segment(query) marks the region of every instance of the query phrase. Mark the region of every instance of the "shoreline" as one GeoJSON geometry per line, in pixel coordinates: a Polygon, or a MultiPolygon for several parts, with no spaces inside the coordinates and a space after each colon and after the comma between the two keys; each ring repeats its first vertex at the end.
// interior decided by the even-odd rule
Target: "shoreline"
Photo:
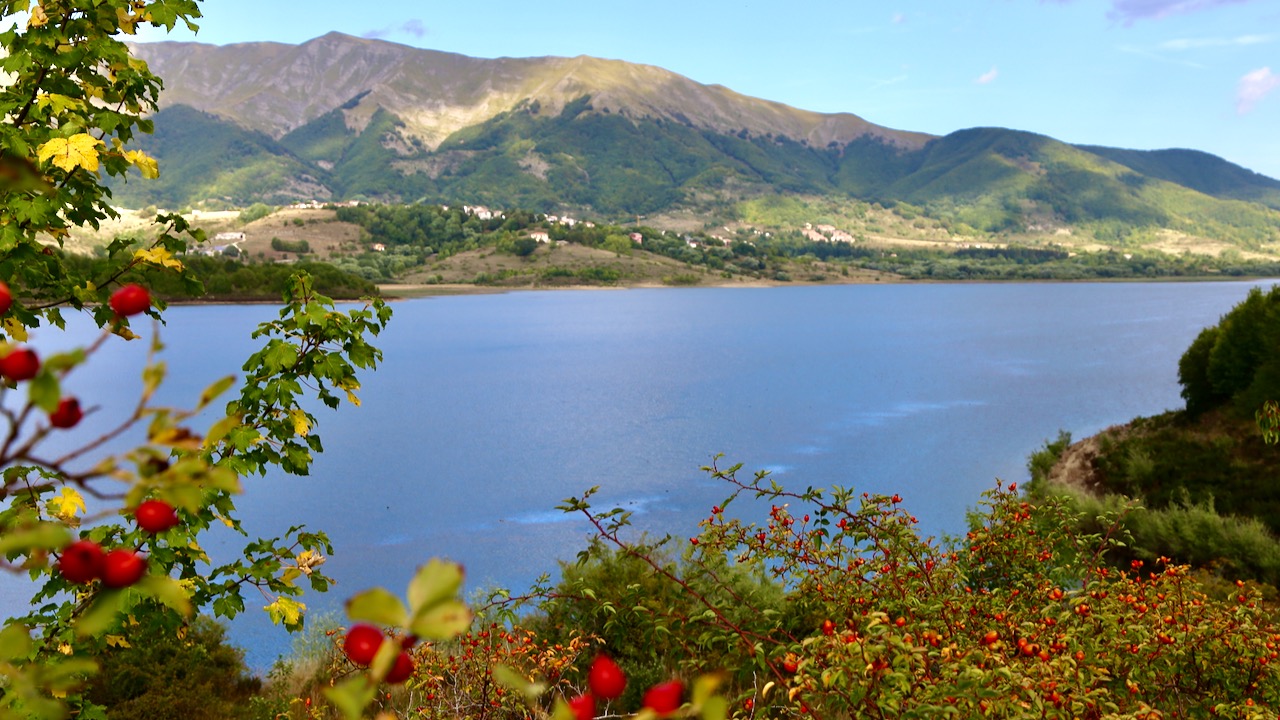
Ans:
{"type": "Polygon", "coordinates": [[[836,286],[853,285],[889,285],[980,284],[1062,284],[1085,283],[1105,284],[1128,283],[1175,283],[1280,281],[1278,277],[1261,275],[1257,276],[1204,276],[1050,279],[1028,279],[928,280],[886,276],[882,279],[851,278],[828,282],[786,281],[758,279],[736,282],[719,281],[686,285],[672,285],[660,283],[638,283],[610,285],[524,285],[508,286],[461,283],[390,283],[378,285],[384,300],[403,300],[430,297],[499,294],[533,291],[619,291],[635,289],[689,289],[700,288],[715,289],[836,286]]]}

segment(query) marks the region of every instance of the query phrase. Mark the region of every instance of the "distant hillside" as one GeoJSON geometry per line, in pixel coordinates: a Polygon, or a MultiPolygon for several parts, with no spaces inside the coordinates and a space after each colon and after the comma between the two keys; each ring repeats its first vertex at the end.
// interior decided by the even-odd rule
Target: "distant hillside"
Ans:
{"type": "Polygon", "coordinates": [[[1151,152],[1071,146],[1043,136],[998,128],[967,129],[941,138],[881,127],[850,114],[818,114],[704,85],[655,67],[591,58],[476,59],[333,33],[298,46],[261,42],[218,47],[184,42],[137,45],[135,49],[166,81],[156,135],[143,144],[163,161],[161,181],[116,187],[118,201],[130,205],[279,203],[297,199],[352,199],[478,203],[540,211],[577,211],[613,219],[682,211],[722,222],[737,218],[742,202],[768,196],[829,197],[901,206],[936,219],[952,234],[1015,233],[1055,237],[1074,227],[1106,243],[1133,241],[1158,230],[1259,250],[1280,242],[1280,183],[1203,153],[1175,150],[1151,152]]]}

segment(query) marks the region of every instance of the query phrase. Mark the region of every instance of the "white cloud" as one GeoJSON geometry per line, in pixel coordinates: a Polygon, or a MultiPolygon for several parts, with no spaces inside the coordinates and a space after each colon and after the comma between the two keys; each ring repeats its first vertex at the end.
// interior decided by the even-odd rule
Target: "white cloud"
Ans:
{"type": "Polygon", "coordinates": [[[893,13],[891,20],[893,24],[902,24],[906,22],[906,16],[902,13],[893,13]]]}
{"type": "Polygon", "coordinates": [[[393,25],[377,29],[367,31],[363,33],[363,37],[373,39],[380,39],[395,35],[408,35],[420,40],[428,34],[428,30],[424,23],[418,19],[412,19],[398,25],[393,25]]]}
{"type": "Polygon", "coordinates": [[[993,66],[989,71],[976,78],[974,82],[983,85],[991,83],[998,77],[999,73],[997,67],[993,66]]]}
{"type": "Polygon", "coordinates": [[[1239,81],[1237,88],[1237,112],[1244,115],[1254,109],[1255,105],[1278,87],[1280,87],[1280,76],[1274,75],[1269,67],[1263,67],[1245,74],[1239,81]]]}
{"type": "Polygon", "coordinates": [[[1270,43],[1274,41],[1275,36],[1269,35],[1243,35],[1232,38],[1185,38],[1166,41],[1160,44],[1160,48],[1167,50],[1187,50],[1220,47],[1236,47],[1270,43]]]}

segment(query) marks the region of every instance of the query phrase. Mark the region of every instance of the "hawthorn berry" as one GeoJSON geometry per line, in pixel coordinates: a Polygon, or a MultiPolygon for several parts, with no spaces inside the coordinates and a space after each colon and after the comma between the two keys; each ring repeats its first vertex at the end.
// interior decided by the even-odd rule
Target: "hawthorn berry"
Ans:
{"type": "Polygon", "coordinates": [[[575,720],[592,720],[595,716],[595,698],[589,693],[575,697],[566,703],[574,715],[575,720]]]}
{"type": "Polygon", "coordinates": [[[357,665],[366,666],[371,664],[384,639],[383,633],[378,628],[365,624],[356,624],[349,629],[343,644],[343,649],[349,660],[357,665]]]}
{"type": "Polygon", "coordinates": [[[7,284],[0,280],[0,315],[6,314],[12,305],[12,294],[7,284]]]}
{"type": "Polygon", "coordinates": [[[103,561],[102,572],[103,585],[109,588],[122,588],[131,586],[140,580],[146,573],[146,559],[130,549],[118,548],[107,553],[103,561]]]}
{"type": "Polygon", "coordinates": [[[109,300],[109,305],[117,316],[124,317],[135,315],[146,311],[151,306],[151,299],[148,290],[137,284],[129,284],[121,287],[112,294],[109,300]]]}
{"type": "Polygon", "coordinates": [[[675,712],[681,705],[681,700],[683,693],[683,684],[678,680],[656,685],[650,688],[645,694],[643,700],[643,705],[664,716],[675,712]]]}
{"type": "Polygon", "coordinates": [[[102,575],[105,557],[105,553],[97,543],[91,540],[83,539],[71,544],[63,549],[57,567],[59,572],[67,581],[78,584],[86,584],[102,575]]]}
{"type": "Polygon", "coordinates": [[[410,654],[406,651],[401,651],[397,656],[394,664],[386,676],[384,681],[390,684],[401,684],[410,678],[414,673],[416,666],[410,654]]]}
{"type": "Polygon", "coordinates": [[[59,402],[55,410],[49,416],[50,425],[55,428],[68,429],[75,427],[83,417],[83,412],[77,399],[73,397],[64,397],[59,402]]]}
{"type": "Polygon", "coordinates": [[[167,502],[156,499],[150,499],[140,503],[134,511],[134,517],[139,528],[152,534],[158,534],[178,525],[180,521],[173,507],[167,502]]]}
{"type": "Polygon", "coordinates": [[[600,655],[595,658],[589,672],[589,686],[593,695],[606,700],[612,700],[621,696],[626,687],[626,678],[621,668],[611,659],[604,655],[600,655]]]}
{"type": "Polygon", "coordinates": [[[19,347],[10,351],[0,359],[0,374],[12,381],[22,381],[31,379],[38,373],[40,365],[39,359],[35,351],[25,347],[19,347]]]}

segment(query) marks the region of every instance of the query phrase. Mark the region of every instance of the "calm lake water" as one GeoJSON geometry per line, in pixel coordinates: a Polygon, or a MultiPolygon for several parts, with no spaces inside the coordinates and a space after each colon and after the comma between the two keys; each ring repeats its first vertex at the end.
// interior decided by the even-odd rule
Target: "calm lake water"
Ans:
{"type": "MultiPolygon", "coordinates": [[[[326,449],[309,477],[248,478],[238,507],[251,534],[273,535],[298,522],[329,533],[337,550],[324,569],[340,583],[327,595],[304,599],[314,609],[336,609],[348,594],[375,584],[401,593],[414,569],[431,556],[450,557],[467,565],[469,590],[495,584],[521,589],[584,546],[586,523],[553,509],[561,500],[598,484],[597,506],[628,506],[641,529],[687,535],[728,490],[698,470],[717,454],[798,487],[845,484],[867,492],[900,493],[928,535],[960,532],[966,510],[999,478],[1022,481],[1027,456],[1063,428],[1080,438],[1110,425],[1180,406],[1175,362],[1196,334],[1241,300],[1253,283],[916,285],[537,292],[425,299],[396,303],[393,322],[377,343],[386,354],[381,368],[364,379],[363,407],[317,412],[326,449]]],[[[165,399],[186,406],[206,384],[235,371],[255,346],[249,330],[276,312],[265,306],[207,306],[170,309],[163,357],[177,372],[164,389],[165,399]]],[[[68,381],[84,402],[104,407],[79,430],[86,437],[134,399],[145,343],[110,342],[103,358],[68,381]]],[[[258,669],[289,648],[286,633],[271,627],[252,596],[247,614],[231,630],[258,669]]],[[[0,602],[19,608],[25,589],[6,576],[0,602]]],[[[43,349],[73,340],[45,331],[34,338],[43,349]]],[[[221,554],[231,538],[215,536],[206,546],[221,554]]],[[[83,344],[89,329],[76,325],[73,335],[83,344]]]]}

